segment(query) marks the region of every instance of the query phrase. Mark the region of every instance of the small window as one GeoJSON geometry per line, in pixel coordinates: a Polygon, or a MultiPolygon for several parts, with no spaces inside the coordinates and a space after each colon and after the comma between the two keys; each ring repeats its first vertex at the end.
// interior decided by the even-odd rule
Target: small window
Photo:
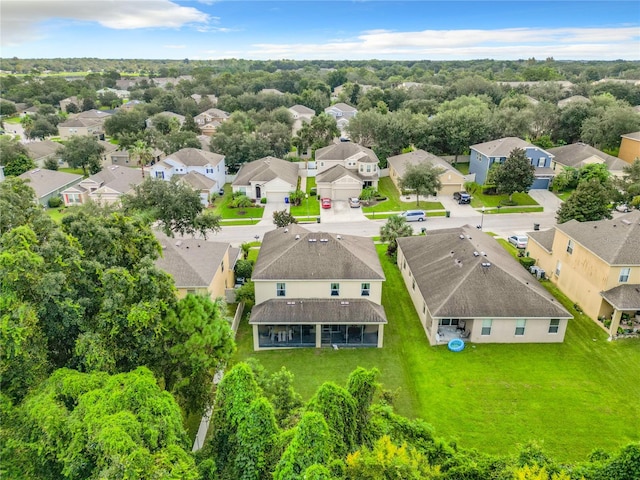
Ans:
{"type": "Polygon", "coordinates": [[[518,336],[523,336],[525,332],[526,323],[526,319],[517,319],[516,322],[515,335],[518,336]]]}
{"type": "Polygon", "coordinates": [[[491,333],[492,323],[492,319],[484,319],[482,324],[481,335],[484,336],[489,336],[491,333]]]}
{"type": "Polygon", "coordinates": [[[331,283],[331,296],[339,296],[339,283],[331,283]]]}
{"type": "Polygon", "coordinates": [[[555,275],[559,277],[561,272],[561,268],[562,266],[560,261],[558,261],[556,265],[555,274],[555,275]]]}
{"type": "Polygon", "coordinates": [[[546,158],[544,157],[540,157],[538,160],[538,167],[545,167],[546,162],[546,158]]]}
{"type": "Polygon", "coordinates": [[[370,283],[362,283],[361,286],[361,296],[369,296],[370,294],[370,283]]]}
{"type": "Polygon", "coordinates": [[[366,168],[366,172],[369,172],[367,173],[371,172],[371,165],[367,165],[366,168]]]}
{"type": "Polygon", "coordinates": [[[548,333],[553,334],[554,334],[558,333],[559,329],[560,320],[558,319],[551,319],[549,324],[548,333]]]}
{"type": "Polygon", "coordinates": [[[194,295],[196,294],[196,290],[194,289],[188,289],[187,291],[187,295],[192,294],[190,295],[194,295]]]}
{"type": "Polygon", "coordinates": [[[415,290],[415,277],[412,281],[412,289],[415,290]]]}
{"type": "Polygon", "coordinates": [[[422,308],[423,314],[426,313],[426,304],[427,303],[423,302],[423,310],[422,308]]]}
{"type": "Polygon", "coordinates": [[[567,250],[566,251],[570,254],[574,253],[573,252],[574,247],[574,243],[572,239],[571,238],[568,242],[567,246],[567,250]]]}
{"type": "Polygon", "coordinates": [[[286,296],[286,284],[284,283],[277,283],[276,285],[277,295],[278,297],[282,297],[286,296]]]}
{"type": "Polygon", "coordinates": [[[619,278],[619,282],[621,283],[625,283],[628,282],[630,274],[630,271],[631,269],[627,267],[628,268],[622,268],[620,272],[619,278]]]}
{"type": "Polygon", "coordinates": [[[407,269],[406,268],[407,263],[406,265],[406,259],[403,259],[403,269],[407,269]]]}
{"type": "Polygon", "coordinates": [[[223,273],[225,269],[224,260],[221,264],[221,270],[223,273]]]}

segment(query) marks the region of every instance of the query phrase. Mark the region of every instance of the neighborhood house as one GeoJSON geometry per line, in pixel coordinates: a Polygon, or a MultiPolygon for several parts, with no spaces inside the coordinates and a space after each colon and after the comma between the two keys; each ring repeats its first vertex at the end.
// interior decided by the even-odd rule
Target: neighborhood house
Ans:
{"type": "Polygon", "coordinates": [[[352,197],[358,197],[364,187],[372,187],[377,190],[380,172],[378,168],[379,159],[373,150],[351,142],[341,142],[319,149],[315,152],[317,169],[316,182],[318,195],[335,200],[346,200],[352,197]]]}
{"type": "Polygon", "coordinates": [[[299,164],[272,157],[266,157],[255,161],[243,164],[232,183],[232,191],[241,193],[253,200],[259,201],[263,199],[270,203],[284,203],[290,192],[295,191],[297,187],[299,164]]]}
{"type": "Polygon", "coordinates": [[[389,176],[392,181],[398,190],[402,191],[400,184],[400,180],[404,176],[409,165],[417,165],[421,163],[427,163],[444,171],[439,176],[441,183],[441,188],[437,193],[441,195],[451,195],[456,192],[464,190],[465,177],[445,160],[426,151],[420,149],[400,155],[390,157],[387,159],[389,170],[389,176]]]}

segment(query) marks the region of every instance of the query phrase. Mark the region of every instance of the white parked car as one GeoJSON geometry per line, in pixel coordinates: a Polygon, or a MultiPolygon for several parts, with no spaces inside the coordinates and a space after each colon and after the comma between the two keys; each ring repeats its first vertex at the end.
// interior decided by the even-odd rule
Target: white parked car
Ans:
{"type": "Polygon", "coordinates": [[[399,215],[402,217],[408,222],[415,221],[425,221],[426,219],[426,214],[424,211],[420,210],[409,210],[404,212],[403,212],[399,215]]]}
{"type": "Polygon", "coordinates": [[[615,207],[616,211],[624,213],[630,212],[632,210],[625,204],[620,204],[615,207]]]}
{"type": "Polygon", "coordinates": [[[515,235],[508,237],[508,241],[512,244],[517,248],[523,249],[527,247],[528,241],[528,237],[525,235],[515,235]]]}

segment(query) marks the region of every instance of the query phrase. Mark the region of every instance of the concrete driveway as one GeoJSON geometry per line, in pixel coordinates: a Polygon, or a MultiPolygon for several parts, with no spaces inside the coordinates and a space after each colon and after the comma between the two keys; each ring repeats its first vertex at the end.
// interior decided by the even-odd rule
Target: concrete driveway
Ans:
{"type": "Polygon", "coordinates": [[[276,211],[280,211],[285,210],[288,212],[290,211],[288,203],[280,202],[269,202],[265,205],[262,218],[257,225],[265,226],[268,225],[274,226],[273,221],[273,213],[276,211]]]}
{"type": "Polygon", "coordinates": [[[349,207],[348,201],[340,200],[333,200],[330,209],[321,209],[320,218],[321,216],[321,223],[359,222],[367,220],[362,211],[362,207],[354,208],[349,207]]]}
{"type": "Polygon", "coordinates": [[[539,189],[531,189],[528,193],[531,197],[543,207],[545,212],[551,213],[555,213],[563,202],[553,193],[551,191],[539,189]]]}

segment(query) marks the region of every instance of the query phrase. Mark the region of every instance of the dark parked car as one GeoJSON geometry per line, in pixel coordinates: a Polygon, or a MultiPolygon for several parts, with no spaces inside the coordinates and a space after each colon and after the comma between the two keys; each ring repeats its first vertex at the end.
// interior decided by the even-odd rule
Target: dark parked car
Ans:
{"type": "Polygon", "coordinates": [[[460,204],[470,204],[471,198],[471,197],[468,193],[464,192],[455,192],[453,195],[454,200],[455,200],[460,204]]]}

